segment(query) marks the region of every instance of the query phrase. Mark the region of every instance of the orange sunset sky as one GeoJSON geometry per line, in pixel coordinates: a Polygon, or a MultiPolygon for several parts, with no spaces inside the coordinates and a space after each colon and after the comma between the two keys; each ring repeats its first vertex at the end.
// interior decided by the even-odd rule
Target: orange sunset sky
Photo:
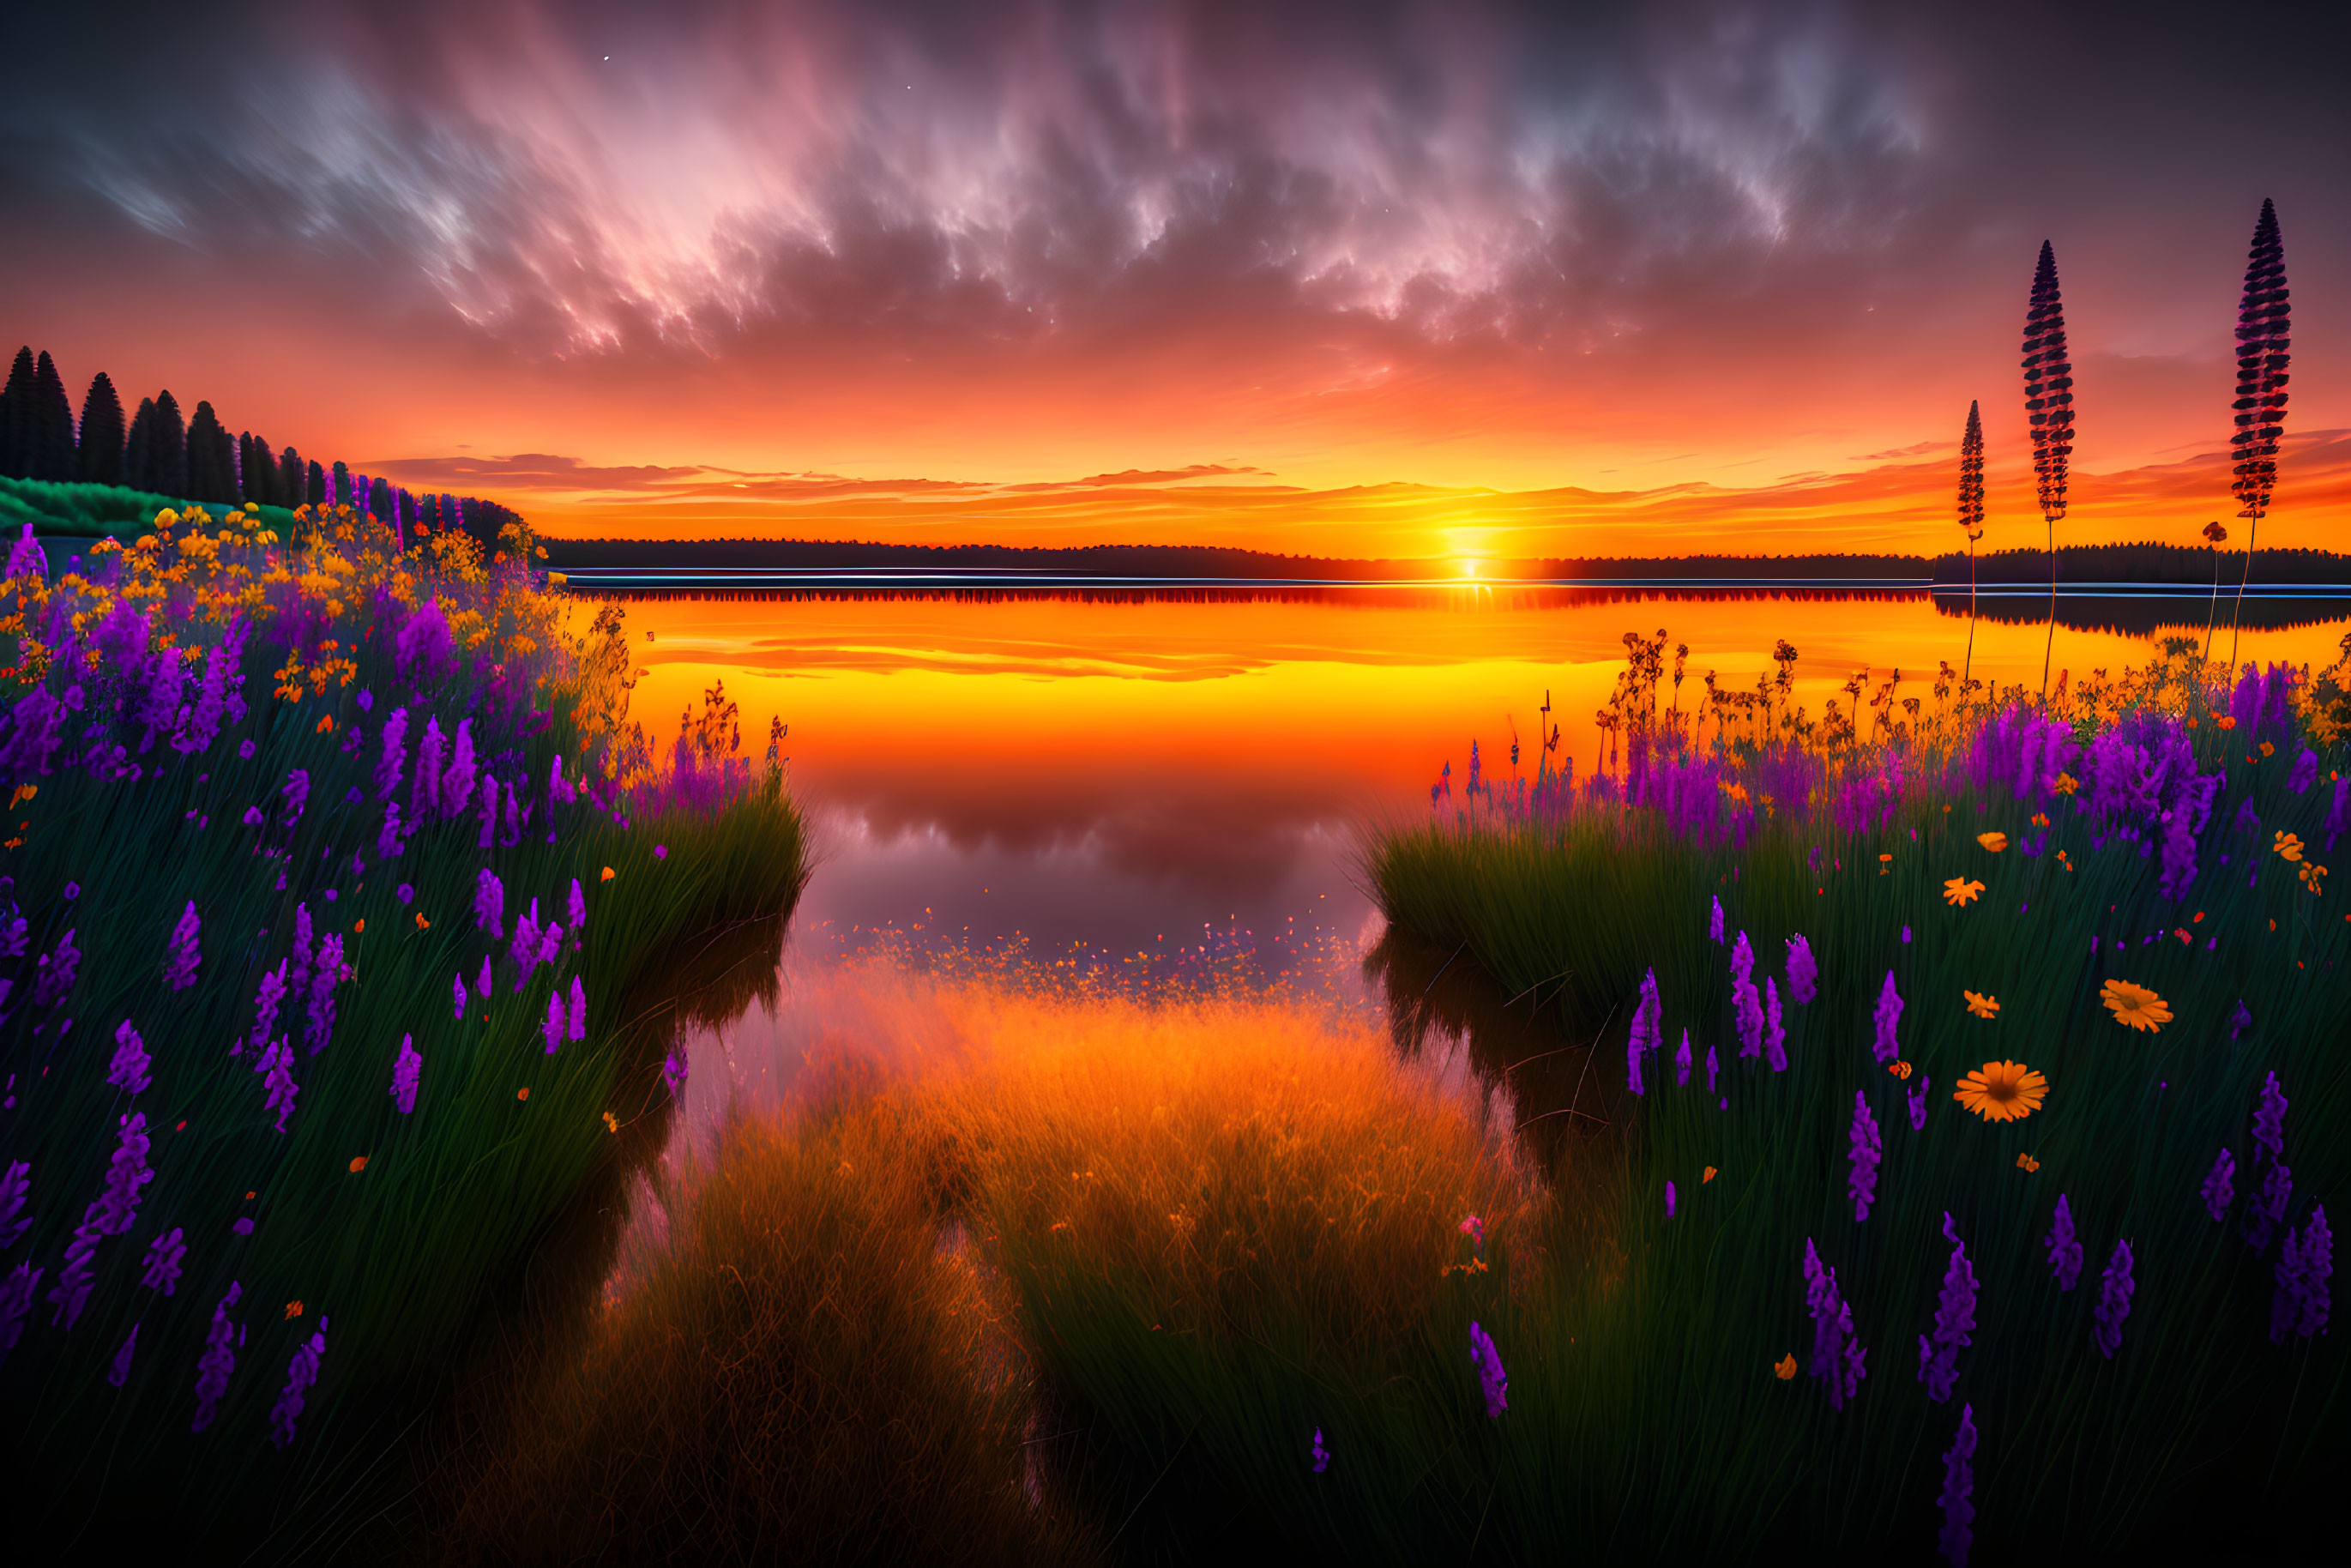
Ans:
{"type": "Polygon", "coordinates": [[[102,368],[131,402],[165,386],[239,428],[412,487],[499,497],[554,533],[777,535],[941,542],[1211,542],[1323,555],[1459,556],[1951,548],[1955,449],[1970,399],[1982,401],[1993,477],[1988,548],[2039,544],[2017,361],[2026,295],[2041,240],[2054,242],[2076,371],[2078,432],[2069,538],[2191,540],[2208,517],[2226,517],[2233,313],[2259,203],[2277,200],[2294,294],[2294,379],[2277,501],[2260,542],[2344,547],[2351,517],[2351,123],[2333,41],[2289,8],[2268,20],[2256,103],[2210,8],[2004,6],[1398,4],[637,5],[420,4],[51,8],[11,24],[18,67],[0,124],[0,337],[53,352],[74,396],[102,368]]]}

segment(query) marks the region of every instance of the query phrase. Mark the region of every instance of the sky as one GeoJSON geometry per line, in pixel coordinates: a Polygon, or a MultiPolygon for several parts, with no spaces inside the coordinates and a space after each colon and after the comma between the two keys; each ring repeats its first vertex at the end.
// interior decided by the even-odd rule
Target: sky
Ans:
{"type": "Polygon", "coordinates": [[[2054,244],[2077,373],[2074,537],[2175,538],[2225,516],[2233,314],[2259,204],[2277,201],[2294,299],[2291,439],[2264,543],[2341,544],[2351,503],[2351,102],[2319,7],[2279,8],[2252,26],[2233,7],[1975,5],[1050,3],[841,5],[401,0],[399,5],[50,5],[10,16],[13,74],[0,126],[0,336],[53,351],[75,393],[101,368],[132,398],[166,386],[230,423],[413,486],[497,496],[556,532],[1235,544],[1343,555],[1948,548],[1955,451],[1970,399],[1982,401],[1992,465],[1991,545],[2037,543],[2017,350],[2034,256],[2054,244]],[[2263,60],[2258,102],[2235,65],[2251,48],[2263,60]]]}

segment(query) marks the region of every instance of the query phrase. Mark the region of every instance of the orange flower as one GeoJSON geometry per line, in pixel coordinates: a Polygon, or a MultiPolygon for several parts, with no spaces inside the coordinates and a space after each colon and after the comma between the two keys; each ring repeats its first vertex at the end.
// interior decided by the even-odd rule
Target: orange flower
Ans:
{"type": "Polygon", "coordinates": [[[613,1113],[608,1111],[602,1114],[602,1118],[610,1133],[617,1134],[618,1128],[617,1122],[613,1113]]]}
{"type": "Polygon", "coordinates": [[[1997,853],[2004,851],[2008,844],[2008,839],[2003,831],[1994,831],[1978,835],[1978,842],[1988,851],[1997,853]]]}
{"type": "Polygon", "coordinates": [[[2103,1004],[2115,1013],[2116,1021],[2137,1030],[2153,1031],[2172,1019],[2172,1014],[2167,1003],[2153,991],[2119,979],[2108,979],[2102,988],[2101,998],[2103,1004]]]}
{"type": "Polygon", "coordinates": [[[289,1301],[285,1308],[285,1319],[289,1321],[302,1314],[304,1308],[303,1302],[298,1299],[289,1301]]]}
{"type": "Polygon", "coordinates": [[[1797,1358],[1791,1352],[1781,1361],[1775,1364],[1773,1369],[1776,1376],[1779,1380],[1785,1381],[1791,1380],[1795,1376],[1798,1367],[1797,1358]]]}
{"type": "Polygon", "coordinates": [[[1995,998],[1963,989],[1963,994],[1969,1011],[1976,1017],[1989,1019],[1997,1016],[2000,1005],[1995,998]]]}
{"type": "Polygon", "coordinates": [[[2216,720],[2216,727],[2225,731],[2233,729],[2236,726],[2236,721],[2232,716],[2220,716],[2216,720]]]}
{"type": "Polygon", "coordinates": [[[2304,845],[2298,836],[2290,832],[2279,831],[2274,834],[2273,852],[2289,862],[2301,861],[2304,845]]]}
{"type": "Polygon", "coordinates": [[[2265,758],[2274,754],[2274,747],[2273,743],[2263,741],[2260,743],[2258,749],[2261,755],[2265,758]]]}
{"type": "Polygon", "coordinates": [[[614,879],[615,873],[613,869],[608,865],[602,868],[601,881],[608,882],[614,879]]]}
{"type": "Polygon", "coordinates": [[[2005,1061],[1987,1063],[1963,1076],[1952,1097],[1965,1107],[1989,1121],[2020,1121],[2039,1108],[2050,1087],[2044,1075],[2020,1063],[2005,1061]]]}
{"type": "Polygon", "coordinates": [[[2075,779],[2068,772],[2061,771],[2054,781],[2054,788],[2059,792],[2069,796],[2075,792],[2079,786],[2079,780],[2075,779]]]}
{"type": "Polygon", "coordinates": [[[2044,828],[2050,826],[2050,818],[2044,813],[2036,813],[2031,820],[2033,826],[2044,828]]]}
{"type": "Polygon", "coordinates": [[[414,916],[416,925],[419,930],[429,929],[430,921],[419,911],[414,916]]]}
{"type": "Polygon", "coordinates": [[[1961,906],[1977,898],[1985,887],[1981,881],[1953,877],[1943,883],[1945,901],[1954,906],[1961,906]]]}
{"type": "Polygon", "coordinates": [[[353,928],[354,934],[363,934],[365,925],[364,917],[355,922],[353,928]]]}
{"type": "Polygon", "coordinates": [[[2316,895],[2322,893],[2321,880],[2327,873],[2327,868],[2313,863],[2304,863],[2299,870],[2299,878],[2313,894],[2316,895]]]}
{"type": "Polygon", "coordinates": [[[351,1173],[356,1174],[361,1172],[368,1164],[369,1155],[361,1155],[353,1158],[350,1163],[349,1168],[351,1173]]]}
{"type": "Polygon", "coordinates": [[[1889,1073],[1900,1079],[1907,1080],[1914,1071],[1912,1064],[1906,1060],[1898,1060],[1886,1067],[1889,1073]]]}
{"type": "Polygon", "coordinates": [[[527,1101],[529,1093],[529,1089],[526,1086],[519,1090],[517,1095],[518,1101],[527,1101]]]}
{"type": "Polygon", "coordinates": [[[331,714],[324,715],[317,727],[317,733],[330,733],[333,728],[333,717],[331,714]]]}
{"type": "Polygon", "coordinates": [[[2040,1161],[2026,1154],[2020,1153],[2017,1161],[2018,1167],[2029,1173],[2035,1172],[2040,1168],[2040,1161]]]}

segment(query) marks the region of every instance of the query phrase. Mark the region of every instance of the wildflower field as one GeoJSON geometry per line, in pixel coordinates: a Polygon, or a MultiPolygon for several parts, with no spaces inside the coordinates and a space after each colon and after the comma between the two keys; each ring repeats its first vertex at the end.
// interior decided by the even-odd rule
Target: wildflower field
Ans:
{"type": "Polygon", "coordinates": [[[135,1522],[197,1550],[298,1558],[377,1509],[409,1462],[402,1447],[525,1286],[539,1249],[594,1232],[581,1217],[619,1169],[654,1148],[683,1062],[664,1056],[682,984],[718,935],[771,980],[782,925],[807,875],[799,829],[773,758],[762,776],[737,757],[720,693],[658,768],[625,709],[633,674],[616,609],[587,621],[530,569],[531,540],[517,532],[494,551],[455,531],[412,541],[341,505],[277,513],[162,509],[136,539],[16,540],[0,598],[12,658],[0,722],[0,784],[10,795],[0,886],[0,1399],[18,1542],[93,1549],[135,1522]]]}

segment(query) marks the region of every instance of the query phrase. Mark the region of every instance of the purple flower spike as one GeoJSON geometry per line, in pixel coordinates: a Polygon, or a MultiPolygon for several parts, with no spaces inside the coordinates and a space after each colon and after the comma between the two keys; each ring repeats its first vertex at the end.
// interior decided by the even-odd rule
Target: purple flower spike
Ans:
{"type": "Polygon", "coordinates": [[[11,1247],[34,1221],[30,1214],[16,1218],[25,1210],[29,1196],[29,1162],[15,1160],[0,1175],[0,1250],[11,1247]]]}
{"type": "Polygon", "coordinates": [[[1816,1335],[1808,1375],[1825,1380],[1833,1409],[1841,1410],[1844,1403],[1853,1398],[1865,1375],[1865,1349],[1856,1343],[1851,1312],[1837,1289],[1834,1270],[1822,1263],[1813,1239],[1807,1239],[1803,1265],[1807,1291],[1807,1306],[1814,1322],[1816,1335]]]}
{"type": "Polygon", "coordinates": [[[1708,934],[1709,938],[1719,945],[1723,942],[1725,935],[1725,915],[1718,895],[1712,898],[1708,934]]]}
{"type": "Polygon", "coordinates": [[[145,1288],[159,1291],[168,1297],[173,1294],[182,1270],[182,1262],[187,1250],[182,1228],[175,1227],[169,1231],[160,1235],[152,1242],[143,1264],[141,1283],[145,1288]]]}
{"type": "Polygon", "coordinates": [[[2134,1259],[2127,1241],[2118,1239],[2100,1281],[2099,1296],[2093,1311],[2093,1341],[2103,1355],[2111,1360],[2120,1348],[2122,1325],[2130,1312],[2130,1301],[2135,1289],[2132,1275],[2134,1259]]]}
{"type": "Polygon", "coordinates": [[[1808,1004],[1814,1000],[1817,994],[1817,965],[1807,940],[1801,933],[1788,939],[1785,967],[1790,1000],[1800,1005],[1808,1004]]]}
{"type": "Polygon", "coordinates": [[[1946,1478],[1940,1501],[1945,1520],[1938,1539],[1938,1550],[1955,1568],[1966,1568],[1972,1540],[1972,1461],[1979,1436],[1972,1421],[1971,1404],[1964,1408],[1951,1449],[1943,1456],[1946,1466],[1946,1478]]]}
{"type": "Polygon", "coordinates": [[[689,1062],[673,1048],[665,1055],[663,1072],[664,1085],[673,1099],[678,1098],[684,1085],[689,1072],[689,1062]]]}
{"type": "Polygon", "coordinates": [[[266,1096],[265,1110],[276,1115],[275,1130],[282,1134],[286,1131],[286,1120],[292,1111],[299,1088],[290,1077],[290,1064],[293,1055],[289,1038],[280,1038],[264,1056],[263,1066],[266,1096]]]}
{"type": "Polygon", "coordinates": [[[462,1021],[466,1000],[467,991],[464,977],[461,973],[453,977],[453,1017],[462,1021]]]}
{"type": "Polygon", "coordinates": [[[580,978],[576,975],[571,978],[569,999],[569,1013],[566,1030],[566,1040],[572,1041],[584,1040],[586,1030],[587,1004],[580,978]]]}
{"type": "Polygon", "coordinates": [[[127,1018],[118,1028],[115,1036],[117,1048],[110,1063],[107,1079],[108,1085],[135,1095],[148,1088],[152,1081],[150,1075],[151,1058],[143,1048],[143,1040],[127,1018]]]}
{"type": "Polygon", "coordinates": [[[2232,1153],[2224,1147],[2219,1153],[2201,1187],[2201,1196],[2210,1217],[2217,1223],[2225,1219],[2227,1210],[2233,1199],[2233,1180],[2236,1166],[2232,1153]]]}
{"type": "Polygon", "coordinates": [[[319,1329],[307,1343],[297,1349],[289,1362],[287,1384],[270,1414],[272,1443],[281,1450],[292,1441],[308,1390],[315,1384],[325,1346],[325,1333],[329,1320],[321,1317],[319,1329]]]}
{"type": "Polygon", "coordinates": [[[191,900],[172,932],[164,970],[164,981],[174,992],[193,986],[201,961],[200,940],[201,922],[191,900]]]}
{"type": "Polygon", "coordinates": [[[1633,1095],[1640,1096],[1646,1093],[1641,1065],[1643,1044],[1635,1024],[1635,1031],[1628,1040],[1627,1057],[1627,1089],[1633,1095]]]}
{"type": "Polygon", "coordinates": [[[1719,1075],[1719,1060],[1716,1048],[1710,1044],[1706,1056],[1706,1063],[1708,1094],[1717,1092],[1717,1082],[1719,1075]]]}
{"type": "Polygon", "coordinates": [[[1856,1090],[1849,1135],[1850,1152],[1849,1194],[1853,1198],[1855,1222],[1865,1221],[1874,1198],[1882,1151],[1879,1130],[1866,1101],[1865,1092],[1856,1090]]]}
{"type": "Polygon", "coordinates": [[[1775,982],[1767,978],[1765,986],[1764,1059],[1775,1073],[1787,1071],[1788,1063],[1784,1047],[1785,1037],[1781,1003],[1775,982]]]}
{"type": "Polygon", "coordinates": [[[1926,1119],[1931,1078],[1923,1072],[1917,1074],[1915,1082],[1908,1091],[1907,1104],[1908,1120],[1914,1133],[1923,1131],[1926,1119]]]}
{"type": "Polygon", "coordinates": [[[1665,1185],[1665,1199],[1667,1218],[1671,1219],[1675,1215],[1677,1200],[1676,1184],[1669,1178],[1665,1185]]]}
{"type": "Polygon", "coordinates": [[[1317,1474],[1323,1473],[1327,1468],[1330,1456],[1324,1446],[1323,1435],[1319,1427],[1315,1431],[1311,1450],[1311,1470],[1317,1474]]]}
{"type": "Polygon", "coordinates": [[[2257,1252],[2265,1249],[2276,1227],[2283,1218],[2291,1198],[2293,1185],[2291,1169],[2281,1164],[2272,1164],[2267,1169],[2258,1194],[2249,1207],[2246,1221],[2247,1241],[2257,1252]]]}
{"type": "Polygon", "coordinates": [[[1975,1325],[1978,1282],[1949,1212],[1944,1217],[1943,1235],[1953,1243],[1931,1335],[1920,1335],[1918,1379],[1927,1385],[1929,1398],[1939,1404],[1949,1399],[1956,1381],[1958,1352],[1971,1343],[1970,1334],[1975,1325]]]}
{"type": "Polygon", "coordinates": [[[110,1385],[120,1388],[127,1382],[132,1359],[134,1354],[139,1325],[135,1322],[132,1329],[114,1358],[106,1380],[110,1385]]]}
{"type": "Polygon", "coordinates": [[[2251,1027],[2253,1019],[2241,998],[2233,1011],[2231,1020],[2231,1039],[2232,1042],[2239,1038],[2244,1030],[2251,1027]]]}
{"type": "Polygon", "coordinates": [[[1687,1087],[1694,1063],[1688,1030],[1685,1029],[1675,1056],[1677,1087],[1687,1087]]]}
{"type": "Polygon", "coordinates": [[[256,1019],[250,1042],[257,1049],[265,1047],[273,1034],[277,1013],[288,986],[288,963],[283,959],[275,970],[264,975],[256,999],[256,1019]]]}
{"type": "Polygon", "coordinates": [[[2273,1343],[2282,1343],[2288,1333],[2306,1339],[2325,1331],[2330,1312],[2331,1240],[2323,1206],[2314,1206],[2300,1234],[2289,1233],[2276,1268],[2277,1291],[2273,1305],[2271,1336],[2273,1343]]]}
{"type": "Polygon", "coordinates": [[[505,936],[503,920],[505,892],[502,882],[486,867],[479,871],[474,907],[478,929],[486,930],[494,939],[505,936]]]}
{"type": "Polygon", "coordinates": [[[226,1314],[241,1297],[241,1283],[233,1282],[216,1307],[206,1337],[206,1347],[199,1361],[196,1385],[197,1408],[190,1430],[201,1434],[211,1423],[235,1365],[234,1343],[238,1327],[226,1314]]]}
{"type": "Polygon", "coordinates": [[[105,1235],[121,1235],[132,1228],[144,1186],[154,1179],[155,1173],[146,1165],[151,1141],[146,1131],[146,1117],[140,1112],[119,1117],[118,1148],[110,1158],[102,1193],[94,1208],[98,1223],[105,1235]]]}
{"type": "Polygon", "coordinates": [[[2057,1201],[2051,1228],[2043,1242],[2053,1276],[2062,1292],[2071,1291],[2078,1282],[2084,1264],[2084,1249],[2077,1236],[2066,1196],[2062,1193],[2057,1201]]]}
{"type": "Polygon", "coordinates": [[[400,904],[404,907],[413,901],[413,890],[412,884],[402,883],[396,886],[395,894],[400,904]]]}
{"type": "Polygon", "coordinates": [[[583,891],[580,881],[575,877],[571,883],[567,906],[567,913],[571,929],[576,936],[583,927],[586,914],[583,891]]]}
{"type": "Polygon", "coordinates": [[[404,1034],[402,1048],[396,1059],[390,1092],[400,1113],[406,1115],[413,1113],[421,1071],[421,1057],[413,1047],[413,1035],[404,1034]]]}
{"type": "Polygon", "coordinates": [[[551,991],[549,1000],[547,1013],[542,1028],[546,1054],[556,1054],[563,1040],[566,1018],[563,998],[559,994],[551,991]]]}
{"type": "Polygon", "coordinates": [[[1893,973],[1889,969],[1873,1012],[1875,1037],[1873,1050],[1876,1060],[1881,1063],[1890,1063],[1900,1056],[1896,1027],[1905,1005],[1896,990],[1893,973]]]}
{"type": "Polygon", "coordinates": [[[2252,1134],[2254,1143],[2267,1151],[2271,1161],[2283,1161],[2283,1120],[2288,1107],[2288,1101],[2280,1089],[2275,1072],[2272,1071],[2267,1074],[2252,1122],[2252,1134]]]}
{"type": "Polygon", "coordinates": [[[47,1269],[36,1270],[27,1263],[20,1263],[4,1279],[0,1279],[0,1362],[14,1348],[21,1334],[24,1320],[29,1312],[38,1283],[47,1269]]]}
{"type": "Polygon", "coordinates": [[[493,977],[492,960],[486,953],[483,957],[480,969],[475,981],[475,988],[479,996],[486,1001],[493,988],[493,977]]]}
{"type": "Polygon", "coordinates": [[[1641,1059],[1644,1052],[1662,1047],[1661,1016],[1662,1010],[1655,973],[1652,967],[1646,974],[1628,1035],[1628,1087],[1636,1096],[1645,1092],[1641,1070],[1641,1059]]]}
{"type": "Polygon", "coordinates": [[[1470,1328],[1471,1357],[1479,1375],[1489,1417],[1497,1418],[1507,1407],[1507,1378],[1494,1342],[1474,1320],[1470,1328]]]}

